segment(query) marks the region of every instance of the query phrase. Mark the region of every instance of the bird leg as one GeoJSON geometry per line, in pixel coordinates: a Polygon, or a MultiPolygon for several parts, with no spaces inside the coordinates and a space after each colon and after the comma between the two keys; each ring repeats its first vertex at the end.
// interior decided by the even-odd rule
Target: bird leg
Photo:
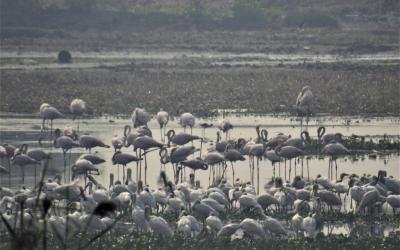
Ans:
{"type": "Polygon", "coordinates": [[[273,162],[272,167],[273,165],[273,176],[275,180],[275,164],[273,162]]]}
{"type": "Polygon", "coordinates": [[[328,179],[330,179],[330,167],[331,161],[329,158],[328,165],[328,179]]]}
{"type": "Polygon", "coordinates": [[[287,170],[286,165],[286,158],[285,160],[285,182],[287,180],[287,176],[286,171],[287,170]]]}
{"type": "Polygon", "coordinates": [[[335,158],[335,162],[336,174],[336,180],[338,178],[337,176],[338,170],[337,172],[337,167],[338,169],[336,160],[335,158]]]}
{"type": "Polygon", "coordinates": [[[136,168],[136,181],[137,183],[139,179],[138,178],[138,171],[139,167],[139,163],[137,160],[136,165],[137,165],[136,168]]]}
{"type": "MultiPolygon", "coordinates": [[[[141,162],[142,164],[141,160],[140,160],[139,165],[139,180],[143,179],[141,177],[141,169],[142,168],[141,164],[142,166],[141,162]]],[[[139,149],[139,159],[140,159],[142,158],[141,149],[139,149]]]]}
{"type": "Polygon", "coordinates": [[[66,183],[66,171],[67,167],[66,156],[66,150],[63,149],[63,153],[64,165],[64,183],[66,183]]]}
{"type": "Polygon", "coordinates": [[[279,177],[281,177],[281,171],[280,160],[278,163],[279,173],[279,177]]]}
{"type": "Polygon", "coordinates": [[[309,172],[309,168],[308,159],[306,159],[307,171],[308,180],[310,180],[309,172]]]}
{"type": "Polygon", "coordinates": [[[232,175],[232,184],[234,187],[235,177],[235,172],[234,167],[232,162],[231,161],[232,175]]]}
{"type": "Polygon", "coordinates": [[[9,172],[8,179],[8,185],[10,189],[11,187],[11,166],[10,159],[11,158],[7,157],[8,167],[9,172]]]}
{"type": "Polygon", "coordinates": [[[301,170],[302,168],[301,174],[302,179],[304,176],[303,162],[303,159],[301,159],[301,170]]]}
{"type": "Polygon", "coordinates": [[[144,182],[146,186],[147,182],[147,156],[145,153],[145,174],[144,172],[145,178],[144,176],[145,180],[144,182]]]}
{"type": "Polygon", "coordinates": [[[21,166],[22,170],[22,184],[24,184],[24,177],[25,173],[24,166],[21,166]]]}
{"type": "Polygon", "coordinates": [[[297,174],[297,160],[295,158],[295,177],[297,174]]]}
{"type": "Polygon", "coordinates": [[[259,169],[259,158],[257,158],[257,194],[259,194],[259,184],[260,180],[259,169]]]}
{"type": "Polygon", "coordinates": [[[119,163],[117,166],[117,178],[119,181],[119,175],[120,177],[119,172],[119,163]]]}
{"type": "Polygon", "coordinates": [[[125,165],[121,165],[123,166],[123,178],[122,183],[125,183],[125,165]]]}
{"type": "Polygon", "coordinates": [[[290,158],[289,169],[289,182],[291,179],[291,160],[290,158]]]}

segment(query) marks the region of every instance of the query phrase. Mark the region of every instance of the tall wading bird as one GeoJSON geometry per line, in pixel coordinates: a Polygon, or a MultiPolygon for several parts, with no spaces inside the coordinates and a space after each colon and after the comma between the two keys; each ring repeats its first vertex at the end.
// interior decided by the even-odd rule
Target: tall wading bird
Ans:
{"type": "Polygon", "coordinates": [[[40,162],[30,157],[26,154],[27,152],[27,144],[23,144],[19,149],[19,151],[12,157],[11,162],[13,165],[17,165],[21,167],[22,171],[22,184],[24,184],[25,170],[25,166],[30,165],[35,165],[40,164],[40,162]]]}
{"type": "Polygon", "coordinates": [[[308,86],[304,86],[298,96],[296,100],[296,109],[297,113],[301,118],[301,130],[303,130],[302,127],[303,121],[303,117],[306,116],[306,130],[308,130],[308,127],[309,117],[312,111],[311,112],[311,107],[315,99],[310,87],[308,86]]]}
{"type": "MultiPolygon", "coordinates": [[[[311,140],[311,139],[308,132],[306,131],[304,131],[300,133],[300,138],[290,138],[283,143],[282,145],[285,146],[292,146],[297,148],[303,151],[305,151],[310,144],[311,140]]],[[[301,159],[302,174],[301,175],[303,178],[303,159],[301,159]]],[[[309,171],[308,160],[307,163],[308,177],[309,179],[309,171]]],[[[295,177],[297,174],[297,168],[295,165],[295,177]]]]}
{"type": "Polygon", "coordinates": [[[73,116],[73,120],[77,119],[77,130],[79,133],[79,127],[80,117],[82,116],[86,109],[86,104],[83,100],[79,99],[75,99],[71,102],[70,107],[70,112],[71,112],[73,116]]]}
{"type": "MultiPolygon", "coordinates": [[[[51,157],[50,153],[47,153],[40,149],[32,149],[27,152],[27,155],[32,158],[39,162],[46,161],[47,161],[52,158],[51,157]]],[[[36,181],[37,171],[36,166],[35,164],[34,175],[35,173],[34,182],[36,186],[36,181]]]]}
{"type": "Polygon", "coordinates": [[[320,126],[317,131],[318,135],[318,143],[324,145],[325,145],[333,141],[340,143],[344,142],[343,141],[343,134],[339,133],[333,133],[325,134],[326,130],[324,126],[320,126]]]}
{"type": "Polygon", "coordinates": [[[161,141],[164,142],[165,140],[165,134],[166,126],[169,120],[169,114],[161,109],[157,114],[156,119],[157,117],[157,122],[158,122],[160,126],[161,136],[161,141]]]}
{"type": "Polygon", "coordinates": [[[225,119],[221,119],[218,124],[218,128],[225,133],[226,137],[225,139],[228,140],[228,136],[229,130],[233,129],[233,125],[227,120],[225,119]]]}
{"type": "Polygon", "coordinates": [[[2,144],[4,145],[0,146],[0,158],[7,158],[8,169],[9,173],[8,178],[8,183],[9,189],[11,186],[11,159],[14,155],[14,153],[16,149],[16,147],[10,144],[2,144]]]}
{"type": "Polygon", "coordinates": [[[72,148],[79,147],[79,144],[75,142],[74,141],[71,137],[63,135],[61,135],[61,131],[60,129],[56,129],[55,132],[55,138],[53,144],[55,148],[61,148],[63,152],[64,168],[64,179],[66,182],[67,170],[66,153],[72,149],[72,148]]]}
{"type": "MultiPolygon", "coordinates": [[[[136,153],[138,148],[139,150],[139,158],[143,158],[141,157],[144,156],[145,166],[144,182],[147,183],[147,154],[152,151],[156,149],[160,149],[165,145],[159,142],[158,142],[151,137],[149,136],[144,135],[136,138],[133,143],[134,147],[134,150],[136,153]]],[[[140,166],[141,169],[141,162],[139,162],[140,166]]],[[[141,176],[140,174],[140,178],[141,180],[141,176]]]]}
{"type": "Polygon", "coordinates": [[[246,160],[244,156],[238,150],[234,149],[228,149],[226,150],[228,151],[224,152],[224,156],[226,163],[228,160],[231,164],[232,172],[232,185],[234,185],[235,177],[235,172],[233,164],[233,162],[240,161],[244,161],[246,160]]]}
{"type": "Polygon", "coordinates": [[[331,141],[329,144],[325,145],[321,152],[324,154],[330,156],[330,158],[328,168],[328,178],[332,179],[333,177],[333,162],[335,162],[336,174],[336,180],[337,178],[337,164],[336,159],[341,156],[348,155],[350,154],[350,152],[346,147],[339,143],[335,141],[331,141]]]}
{"type": "Polygon", "coordinates": [[[266,141],[264,140],[262,140],[262,142],[250,146],[249,152],[249,156],[253,157],[253,161],[252,172],[251,170],[252,177],[251,177],[254,184],[254,156],[257,160],[257,195],[259,192],[259,161],[263,159],[262,158],[264,155],[266,151],[266,141]]]}
{"type": "Polygon", "coordinates": [[[90,153],[92,148],[97,147],[111,148],[109,147],[111,146],[107,145],[99,139],[91,135],[81,135],[79,138],[79,142],[80,146],[84,148],[89,150],[89,154],[90,153]]]}
{"type": "Polygon", "coordinates": [[[135,109],[132,114],[132,118],[133,127],[136,128],[142,126],[146,126],[147,128],[147,123],[151,120],[151,116],[143,109],[139,108],[135,108],[135,109]]]}
{"type": "Polygon", "coordinates": [[[195,116],[190,113],[186,112],[187,113],[183,113],[180,117],[180,125],[184,128],[184,132],[186,132],[186,127],[190,127],[191,131],[191,135],[192,133],[192,128],[194,127],[195,123],[195,116]]]}
{"type": "MultiPolygon", "coordinates": [[[[276,147],[275,151],[277,155],[284,158],[285,160],[285,180],[287,180],[286,175],[286,160],[289,160],[289,181],[291,178],[291,160],[300,156],[306,154],[304,151],[296,147],[292,146],[281,146],[283,145],[276,147]]],[[[296,166],[296,160],[295,162],[295,168],[296,166]]]]}
{"type": "Polygon", "coordinates": [[[42,127],[39,138],[39,145],[41,145],[42,135],[43,132],[46,128],[45,123],[46,121],[50,121],[50,136],[52,136],[53,120],[59,118],[63,117],[63,116],[58,110],[47,103],[43,103],[40,107],[40,116],[42,119],[42,127]]]}
{"type": "MultiPolygon", "coordinates": [[[[128,163],[132,162],[136,162],[136,163],[142,160],[142,159],[135,156],[127,153],[123,153],[120,151],[116,151],[112,157],[112,162],[115,166],[116,164],[124,166],[123,167],[123,182],[125,182],[125,168],[128,163]]],[[[119,181],[119,168],[117,168],[117,177],[119,181]]],[[[137,175],[137,180],[139,180],[138,170],[136,171],[137,175]]]]}

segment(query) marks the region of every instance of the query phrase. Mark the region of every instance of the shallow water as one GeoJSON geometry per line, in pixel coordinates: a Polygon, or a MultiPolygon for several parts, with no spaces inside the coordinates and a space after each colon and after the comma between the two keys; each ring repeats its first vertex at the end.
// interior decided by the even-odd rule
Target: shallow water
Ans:
{"type": "MultiPolygon", "coordinates": [[[[315,137],[318,126],[322,125],[326,126],[327,133],[340,132],[347,136],[354,134],[365,136],[370,136],[375,139],[380,138],[385,134],[392,138],[400,138],[400,121],[399,117],[373,118],[351,117],[328,117],[324,116],[310,120],[308,128],[310,135],[315,137]],[[345,125],[345,120],[350,120],[350,126],[345,125]]],[[[287,117],[261,116],[239,116],[231,115],[227,117],[235,127],[229,134],[229,138],[248,138],[256,136],[255,125],[259,124],[268,130],[269,138],[273,137],[279,132],[295,136],[300,133],[299,121],[293,118],[287,117]]],[[[343,172],[360,174],[377,174],[378,170],[383,169],[396,178],[400,178],[400,158],[398,153],[394,154],[381,154],[375,159],[364,156],[349,156],[338,160],[338,175],[343,172]]],[[[18,146],[27,142],[30,148],[38,148],[37,140],[39,135],[41,120],[29,118],[2,118],[0,126],[0,143],[10,143],[18,146]]],[[[131,123],[130,119],[103,118],[87,119],[80,125],[81,133],[86,132],[100,138],[106,143],[111,145],[111,140],[114,134],[123,136],[123,127],[131,123]]],[[[98,167],[102,175],[96,177],[104,186],[109,186],[109,174],[113,173],[118,180],[118,167],[111,164],[113,149],[96,148],[92,151],[97,153],[107,161],[98,167]]],[[[307,162],[309,167],[310,178],[315,178],[318,173],[327,176],[328,158],[322,159],[314,157],[303,162],[303,175],[307,178],[307,162]]],[[[158,151],[148,153],[147,159],[148,163],[147,183],[153,188],[157,187],[158,176],[161,166],[159,159],[158,151]]],[[[49,176],[53,176],[57,173],[63,174],[63,159],[61,150],[49,147],[45,149],[53,154],[53,158],[50,162],[49,176]]],[[[260,162],[260,191],[263,192],[262,185],[272,177],[273,169],[269,161],[265,160],[260,162]]],[[[235,178],[239,178],[243,181],[249,181],[250,177],[248,161],[235,163],[235,178]]],[[[211,140],[203,146],[202,155],[211,146],[216,137],[218,119],[208,120],[206,121],[215,125],[205,130],[205,137],[211,140]]],[[[16,166],[12,166],[12,186],[16,188],[21,185],[21,169],[16,166]]],[[[209,171],[197,171],[196,177],[204,187],[209,184],[209,171]]],[[[32,186],[34,181],[34,168],[27,166],[25,172],[25,179],[28,186],[32,186]]],[[[160,140],[160,128],[154,119],[148,124],[153,132],[153,137],[160,140]]],[[[54,128],[63,128],[68,125],[75,127],[71,120],[59,119],[54,122],[54,128]]],[[[78,156],[86,151],[80,148],[72,150],[71,158],[67,166],[71,166],[78,156]]],[[[168,124],[167,129],[174,129],[178,132],[185,130],[174,120],[168,124]]],[[[169,178],[173,180],[173,172],[171,164],[166,164],[166,171],[169,178]]],[[[292,161],[292,179],[295,174],[301,175],[301,164],[294,171],[294,161],[292,161]]],[[[195,126],[193,134],[202,136],[202,128],[195,126]]],[[[128,164],[133,171],[133,178],[136,178],[136,164],[128,164]]],[[[232,180],[231,168],[229,166],[227,172],[228,182],[232,180]]],[[[8,176],[2,176],[1,183],[8,184],[8,176]]],[[[282,161],[280,175],[284,177],[284,165],[282,161]]],[[[133,152],[131,148],[123,148],[123,152],[133,152]]],[[[122,168],[119,168],[119,179],[122,179],[122,168]]],[[[199,148],[201,143],[195,141],[194,145],[199,148]]],[[[5,159],[1,159],[2,165],[7,166],[5,159]]],[[[278,163],[276,165],[276,174],[279,175],[278,163]]],[[[198,119],[196,123],[200,124],[203,120],[198,119]]],[[[289,162],[287,162],[287,172],[289,168],[289,162]]],[[[187,177],[191,171],[187,170],[187,177]]],[[[197,152],[195,156],[200,156],[197,152]]]]}

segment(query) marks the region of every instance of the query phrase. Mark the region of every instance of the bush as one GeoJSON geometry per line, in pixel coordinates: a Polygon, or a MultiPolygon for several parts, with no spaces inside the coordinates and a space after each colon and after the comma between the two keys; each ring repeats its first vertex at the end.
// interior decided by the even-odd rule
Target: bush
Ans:
{"type": "Polygon", "coordinates": [[[72,57],[70,52],[66,50],[63,50],[58,53],[58,62],[61,63],[71,63],[72,61],[72,57]]]}

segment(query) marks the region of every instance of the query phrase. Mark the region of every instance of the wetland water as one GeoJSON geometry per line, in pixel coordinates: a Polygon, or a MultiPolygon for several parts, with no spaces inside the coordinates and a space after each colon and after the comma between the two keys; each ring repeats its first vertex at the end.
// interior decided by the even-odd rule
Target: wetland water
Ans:
{"type": "MultiPolygon", "coordinates": [[[[324,125],[328,133],[340,132],[346,136],[354,134],[377,140],[385,134],[390,138],[399,139],[400,135],[399,127],[400,123],[400,118],[396,117],[376,118],[346,117],[328,117],[312,117],[308,129],[312,137],[316,137],[318,126],[324,125]],[[345,120],[350,120],[350,126],[345,124],[345,120]]],[[[300,131],[299,121],[292,117],[256,116],[239,116],[231,115],[225,118],[230,120],[235,127],[229,134],[231,139],[242,137],[247,139],[256,137],[255,125],[259,124],[263,128],[267,129],[269,138],[273,137],[280,132],[291,135],[295,137],[299,135],[300,131]]],[[[338,173],[377,174],[378,170],[383,169],[396,178],[400,178],[400,159],[398,153],[390,154],[378,152],[376,158],[365,155],[355,156],[353,155],[338,159],[338,173]]],[[[41,118],[12,118],[2,117],[0,127],[0,143],[10,143],[14,145],[28,144],[30,149],[39,147],[37,140],[39,135],[41,118]]],[[[94,119],[84,119],[80,127],[81,133],[88,133],[99,138],[109,145],[113,135],[123,136],[123,129],[125,125],[131,125],[130,119],[118,119],[101,117],[94,119]]],[[[98,154],[107,161],[98,166],[101,175],[95,177],[104,186],[109,186],[109,174],[113,173],[118,180],[118,167],[110,162],[114,152],[112,148],[95,148],[91,151],[98,154]]],[[[328,162],[328,157],[324,158],[313,156],[308,160],[303,162],[304,176],[307,177],[306,161],[309,165],[310,178],[315,178],[318,173],[327,176],[328,162]]],[[[158,176],[161,167],[158,150],[148,154],[148,174],[147,183],[153,188],[157,187],[158,176]]],[[[47,145],[46,151],[52,152],[53,158],[50,162],[48,174],[52,177],[58,173],[63,175],[63,162],[62,151],[47,145]]],[[[207,149],[212,146],[216,138],[217,126],[219,118],[206,121],[215,125],[205,130],[205,138],[209,139],[207,144],[203,144],[202,156],[206,153],[207,149]]],[[[272,177],[273,169],[270,161],[264,159],[260,164],[260,191],[263,192],[262,185],[272,177]]],[[[250,178],[248,161],[235,163],[235,176],[247,182],[250,178]]],[[[12,169],[12,187],[19,188],[21,180],[21,169],[15,165],[12,169]]],[[[208,186],[209,171],[196,171],[196,179],[200,181],[202,186],[208,186]]],[[[67,126],[75,126],[71,119],[60,119],[54,121],[53,128],[63,128],[67,126]]],[[[25,170],[25,179],[29,187],[34,183],[34,168],[28,166],[25,170]]],[[[153,137],[160,141],[160,129],[154,118],[148,125],[153,133],[153,137]]],[[[81,148],[74,148],[71,152],[71,158],[67,165],[71,166],[77,157],[87,151],[81,148]]],[[[185,130],[175,121],[168,122],[167,129],[173,129],[179,132],[185,130]]],[[[197,125],[205,121],[198,119],[192,133],[201,136],[203,129],[197,125]]],[[[166,171],[170,179],[173,179],[173,172],[171,164],[166,164],[166,171]]],[[[134,180],[136,177],[136,164],[132,163],[127,166],[132,168],[134,180]]],[[[232,178],[231,169],[229,166],[227,175],[229,183],[232,178]]],[[[281,162],[281,176],[284,177],[284,162],[281,162]]],[[[121,149],[125,152],[133,153],[131,147],[121,149]]],[[[200,141],[195,141],[194,146],[200,149],[200,141]]],[[[301,174],[301,166],[297,165],[297,175],[301,174]]],[[[8,183],[7,176],[3,176],[1,182],[8,183]]],[[[294,161],[292,161],[292,179],[294,175],[294,161]]],[[[2,158],[2,165],[7,166],[6,160],[2,158]]],[[[278,164],[276,164],[276,174],[279,175],[278,164]]],[[[119,173],[122,180],[122,167],[119,173]]],[[[186,170],[187,180],[190,171],[186,170]]],[[[199,151],[194,156],[199,156],[199,151]]],[[[289,168],[289,161],[286,166],[289,168]]]]}

